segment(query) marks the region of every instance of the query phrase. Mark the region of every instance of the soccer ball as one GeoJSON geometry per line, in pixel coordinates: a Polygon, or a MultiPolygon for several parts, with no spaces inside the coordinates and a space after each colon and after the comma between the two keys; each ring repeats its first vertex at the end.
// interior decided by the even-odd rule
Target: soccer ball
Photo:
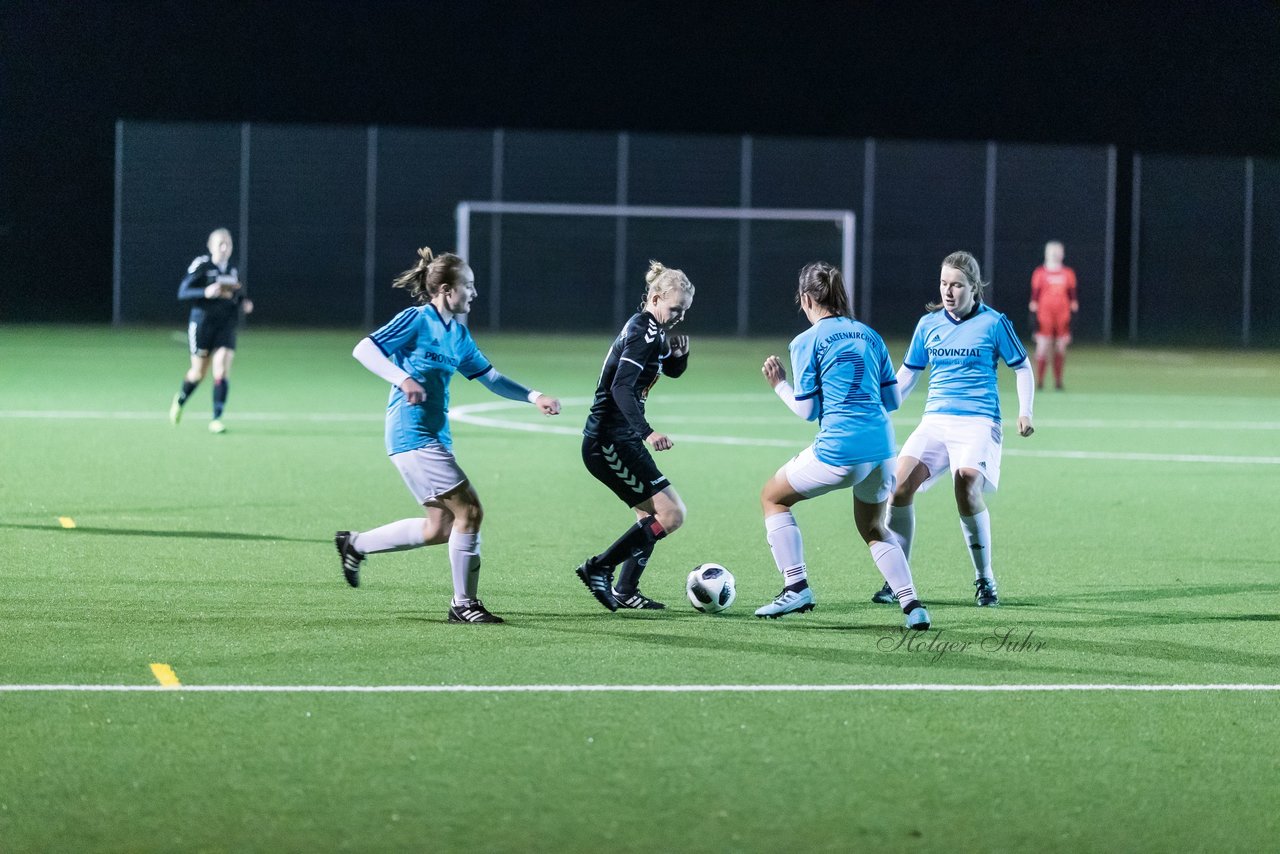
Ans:
{"type": "Polygon", "coordinates": [[[734,577],[724,566],[714,563],[704,563],[697,566],[689,573],[686,584],[687,596],[695,609],[704,613],[717,613],[728,609],[734,601],[736,594],[736,586],[734,577]]]}

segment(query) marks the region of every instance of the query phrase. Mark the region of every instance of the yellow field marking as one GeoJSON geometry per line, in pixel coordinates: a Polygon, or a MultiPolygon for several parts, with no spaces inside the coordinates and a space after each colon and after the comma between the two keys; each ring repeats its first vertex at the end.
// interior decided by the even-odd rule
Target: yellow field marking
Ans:
{"type": "Polygon", "coordinates": [[[171,688],[181,687],[181,684],[172,668],[168,664],[158,663],[151,663],[150,669],[162,687],[171,688]]]}
{"type": "Polygon", "coordinates": [[[62,516],[57,518],[61,526],[66,529],[71,529],[76,528],[76,522],[70,517],[62,516]]]}

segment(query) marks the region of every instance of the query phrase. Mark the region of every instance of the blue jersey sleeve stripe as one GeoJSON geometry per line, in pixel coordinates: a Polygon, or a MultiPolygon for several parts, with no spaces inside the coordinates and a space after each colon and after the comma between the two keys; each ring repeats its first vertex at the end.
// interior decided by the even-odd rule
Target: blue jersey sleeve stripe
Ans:
{"type": "Polygon", "coordinates": [[[382,353],[389,358],[391,355],[383,345],[374,335],[370,335],[369,338],[382,353]]]}
{"type": "Polygon", "coordinates": [[[483,369],[481,369],[471,374],[465,375],[467,380],[473,380],[487,373],[492,369],[492,364],[486,363],[483,369]]]}
{"type": "Polygon", "coordinates": [[[908,362],[903,362],[904,366],[911,370],[916,371],[921,371],[925,370],[926,366],[924,365],[917,366],[908,362]]]}
{"type": "Polygon", "coordinates": [[[386,325],[380,332],[388,337],[393,337],[401,333],[405,330],[414,322],[415,318],[412,314],[406,311],[386,325]]]}
{"type": "Polygon", "coordinates": [[[816,389],[815,391],[798,394],[794,397],[798,401],[806,400],[817,396],[819,392],[816,389]]]}
{"type": "Polygon", "coordinates": [[[1015,368],[1028,360],[1025,354],[1022,357],[1015,360],[1015,361],[1007,363],[1010,368],[1015,368]]]}
{"type": "Polygon", "coordinates": [[[1012,343],[1013,343],[1019,356],[1018,362],[1024,361],[1027,356],[1026,352],[1012,325],[1011,321],[1006,316],[1002,318],[1002,323],[1006,330],[1012,343]]]}
{"type": "Polygon", "coordinates": [[[896,378],[883,382],[879,383],[881,388],[897,384],[896,378]]]}

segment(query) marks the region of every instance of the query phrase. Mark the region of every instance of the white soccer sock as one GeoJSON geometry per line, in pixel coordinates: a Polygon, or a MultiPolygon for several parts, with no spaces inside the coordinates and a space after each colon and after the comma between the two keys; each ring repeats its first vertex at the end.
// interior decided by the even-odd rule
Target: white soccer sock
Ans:
{"type": "Polygon", "coordinates": [[[777,567],[784,577],[785,584],[789,585],[807,580],[806,567],[804,562],[802,537],[792,513],[789,511],[765,517],[766,538],[770,547],[777,567]]]}
{"type": "Polygon", "coordinates": [[[870,545],[871,556],[885,580],[893,591],[900,605],[904,607],[913,600],[918,598],[904,550],[895,542],[880,541],[870,545]]]}
{"type": "Polygon", "coordinates": [[[424,527],[424,519],[420,517],[396,521],[369,531],[352,534],[351,545],[362,554],[372,554],[413,549],[423,546],[425,542],[424,527]]]}
{"type": "Polygon", "coordinates": [[[481,536],[479,532],[465,533],[454,529],[450,534],[448,545],[454,591],[453,604],[457,605],[477,598],[479,572],[481,563],[480,550],[481,536]]]}
{"type": "Polygon", "coordinates": [[[915,521],[914,504],[899,506],[890,504],[888,527],[897,535],[906,560],[910,561],[910,555],[915,529],[915,521]]]}
{"type": "Polygon", "coordinates": [[[968,517],[960,515],[960,522],[975,570],[975,580],[986,578],[994,580],[991,565],[991,536],[989,511],[985,509],[977,515],[968,517]]]}

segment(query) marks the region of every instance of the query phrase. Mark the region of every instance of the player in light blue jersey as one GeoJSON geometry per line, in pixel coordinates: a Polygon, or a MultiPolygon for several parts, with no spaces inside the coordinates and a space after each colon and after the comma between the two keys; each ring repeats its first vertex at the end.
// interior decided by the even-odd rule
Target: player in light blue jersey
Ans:
{"type": "Polygon", "coordinates": [[[778,470],[762,489],[761,500],[767,539],[776,564],[784,579],[784,589],[774,600],[758,609],[755,616],[773,618],[814,609],[814,596],[808,582],[801,535],[791,509],[798,502],[836,490],[852,488],[855,523],[887,585],[901,601],[909,629],[928,630],[931,617],[917,597],[906,555],[885,523],[886,505],[894,487],[894,432],[887,413],[899,407],[897,383],[887,348],[878,333],[853,318],[840,271],[827,263],[812,263],[801,270],[796,299],[812,326],[791,341],[790,354],[796,385],[793,389],[777,356],[770,356],[761,367],[766,379],[785,403],[800,417],[820,422],[815,442],[778,470]]]}
{"type": "Polygon", "coordinates": [[[392,286],[407,289],[420,305],[406,309],[357,344],[352,355],[369,370],[391,384],[385,431],[387,451],[413,496],[425,508],[425,518],[408,518],[363,532],[339,531],[334,537],[346,581],[355,588],[360,584],[360,566],[367,555],[448,543],[454,593],[446,619],[456,623],[500,623],[504,621],[488,611],[478,597],[482,510],[476,491],[454,458],[448,420],[449,382],[457,371],[504,398],[531,402],[547,415],[559,414],[560,401],[527,388],[495,371],[459,319],[466,316],[477,293],[472,269],[458,256],[448,252],[435,258],[428,247],[418,251],[419,263],[396,279],[392,286]]]}
{"type": "MultiPolygon", "coordinates": [[[[897,376],[905,400],[927,366],[930,370],[923,420],[900,449],[895,489],[888,525],[898,535],[909,558],[915,527],[913,498],[950,470],[962,528],[975,570],[975,602],[980,607],[998,606],[997,586],[992,569],[990,517],[983,495],[998,489],[1002,443],[1001,413],[996,370],[1001,359],[1016,372],[1019,407],[1017,430],[1024,438],[1033,434],[1032,414],[1034,379],[1027,355],[1008,318],[982,302],[983,285],[979,265],[970,252],[954,252],[941,263],[940,302],[928,305],[929,312],[919,321],[897,376]]],[[[894,600],[893,591],[884,587],[871,598],[884,604],[894,600]]]]}

